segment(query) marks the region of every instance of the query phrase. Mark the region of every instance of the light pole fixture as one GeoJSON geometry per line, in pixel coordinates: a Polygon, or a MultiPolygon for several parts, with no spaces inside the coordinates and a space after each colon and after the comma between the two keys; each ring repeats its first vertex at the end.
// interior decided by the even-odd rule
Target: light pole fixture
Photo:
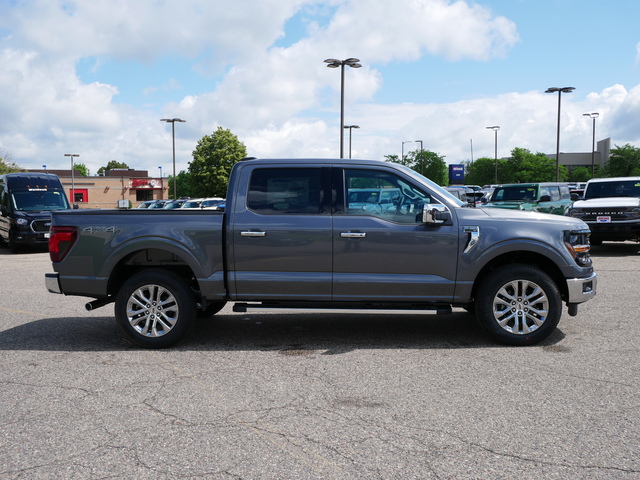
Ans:
{"type": "Polygon", "coordinates": [[[176,174],[175,151],[175,122],[185,122],[187,121],[177,118],[171,119],[161,119],[161,121],[173,124],[172,125],[172,134],[173,156],[173,192],[174,200],[177,199],[177,179],[176,174]]]}
{"type": "Polygon", "coordinates": [[[64,156],[69,157],[70,157],[71,161],[71,180],[72,178],[71,196],[72,198],[71,203],[75,203],[75,195],[74,174],[74,157],[78,157],[81,155],[77,154],[64,154],[64,156]]]}
{"type": "Polygon", "coordinates": [[[346,125],[342,127],[349,130],[349,159],[351,159],[351,155],[352,137],[352,129],[354,128],[358,129],[360,128],[359,125],[346,125]]]}
{"type": "MultiPolygon", "coordinates": [[[[419,162],[420,168],[420,172],[423,176],[424,174],[424,160],[421,154],[419,162]]],[[[424,152],[423,151],[423,141],[421,140],[416,140],[415,143],[419,143],[420,145],[420,153],[424,152]]]]}
{"type": "Polygon", "coordinates": [[[401,161],[400,163],[403,165],[404,165],[404,144],[407,143],[412,143],[412,141],[402,141],[402,146],[401,161]]]}
{"type": "Polygon", "coordinates": [[[497,145],[497,135],[500,128],[500,126],[489,126],[485,128],[495,131],[494,132],[494,148],[495,170],[495,182],[497,185],[498,181],[498,166],[497,145]]]}
{"type": "Polygon", "coordinates": [[[591,167],[592,173],[591,178],[595,178],[595,137],[596,125],[595,121],[599,116],[599,112],[595,112],[591,113],[585,113],[582,115],[593,119],[592,150],[592,160],[591,158],[592,169],[591,167]]]}
{"type": "Polygon", "coordinates": [[[550,87],[543,93],[558,93],[558,109],[557,132],[557,137],[556,160],[556,181],[559,181],[559,165],[560,143],[560,129],[561,107],[561,93],[571,93],[576,87],[550,87]]]}
{"type": "Polygon", "coordinates": [[[358,68],[362,67],[358,58],[349,58],[344,60],[332,59],[323,60],[329,68],[341,68],[341,96],[340,131],[340,158],[344,158],[344,104],[344,75],[345,65],[354,68],[358,68]]]}

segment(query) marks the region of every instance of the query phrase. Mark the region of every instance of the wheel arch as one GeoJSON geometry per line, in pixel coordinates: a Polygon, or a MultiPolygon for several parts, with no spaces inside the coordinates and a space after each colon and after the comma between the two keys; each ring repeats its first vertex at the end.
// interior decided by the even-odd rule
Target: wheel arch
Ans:
{"type": "Polygon", "coordinates": [[[497,269],[505,265],[519,264],[533,266],[538,268],[551,277],[561,294],[563,300],[567,298],[568,293],[565,278],[561,270],[555,262],[548,257],[540,253],[529,251],[512,251],[500,255],[494,258],[484,265],[478,274],[472,288],[472,298],[475,298],[478,289],[485,279],[489,276],[497,269]]]}
{"type": "Polygon", "coordinates": [[[139,272],[154,269],[161,269],[181,277],[184,281],[189,283],[196,282],[192,286],[197,292],[198,288],[198,279],[201,272],[191,255],[185,253],[185,252],[164,246],[149,247],[131,251],[122,256],[113,264],[107,285],[107,295],[116,295],[119,289],[127,279],[139,272]]]}

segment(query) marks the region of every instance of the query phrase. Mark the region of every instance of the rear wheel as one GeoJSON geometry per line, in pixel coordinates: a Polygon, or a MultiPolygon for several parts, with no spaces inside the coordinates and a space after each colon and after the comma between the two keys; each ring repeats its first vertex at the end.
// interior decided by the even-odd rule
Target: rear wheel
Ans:
{"type": "Polygon", "coordinates": [[[186,334],[196,315],[196,302],[187,282],[178,276],[161,270],[150,270],[135,274],[123,284],[116,297],[115,306],[115,313],[117,324],[127,339],[136,345],[146,348],[164,348],[175,344],[186,334]]]}
{"type": "Polygon", "coordinates": [[[502,343],[512,345],[530,345],[538,343],[550,335],[556,327],[561,316],[562,304],[560,292],[551,278],[540,269],[527,265],[508,265],[498,269],[486,278],[479,288],[475,299],[476,315],[482,327],[496,340],[502,343]]]}

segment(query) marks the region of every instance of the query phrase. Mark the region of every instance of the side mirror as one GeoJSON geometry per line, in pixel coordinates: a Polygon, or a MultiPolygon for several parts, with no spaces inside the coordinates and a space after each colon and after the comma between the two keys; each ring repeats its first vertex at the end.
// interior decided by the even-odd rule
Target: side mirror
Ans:
{"type": "Polygon", "coordinates": [[[550,202],[551,200],[551,199],[550,195],[542,195],[539,200],[539,202],[550,202]]]}
{"type": "Polygon", "coordinates": [[[576,193],[572,193],[571,192],[570,197],[572,201],[576,201],[580,199],[580,196],[576,193]]]}
{"type": "Polygon", "coordinates": [[[437,204],[432,204],[430,205],[426,204],[423,206],[422,217],[422,223],[430,225],[450,223],[451,219],[451,214],[447,207],[443,205],[437,204]]]}

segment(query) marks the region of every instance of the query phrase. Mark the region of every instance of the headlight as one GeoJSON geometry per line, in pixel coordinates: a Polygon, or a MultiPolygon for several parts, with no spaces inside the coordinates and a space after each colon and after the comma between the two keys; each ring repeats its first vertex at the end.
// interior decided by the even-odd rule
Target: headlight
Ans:
{"type": "Polygon", "coordinates": [[[640,218],[640,208],[635,208],[631,210],[631,215],[635,218],[640,218]]]}
{"type": "Polygon", "coordinates": [[[569,209],[567,215],[576,218],[581,218],[585,216],[585,213],[581,211],[578,209],[569,209]]]}
{"type": "Polygon", "coordinates": [[[564,232],[564,242],[565,246],[578,265],[583,266],[588,266],[592,263],[590,255],[590,246],[589,242],[590,230],[578,230],[576,231],[568,231],[564,232]]]}
{"type": "Polygon", "coordinates": [[[17,224],[20,225],[27,225],[29,223],[28,220],[27,220],[23,218],[18,218],[16,221],[17,224]]]}

